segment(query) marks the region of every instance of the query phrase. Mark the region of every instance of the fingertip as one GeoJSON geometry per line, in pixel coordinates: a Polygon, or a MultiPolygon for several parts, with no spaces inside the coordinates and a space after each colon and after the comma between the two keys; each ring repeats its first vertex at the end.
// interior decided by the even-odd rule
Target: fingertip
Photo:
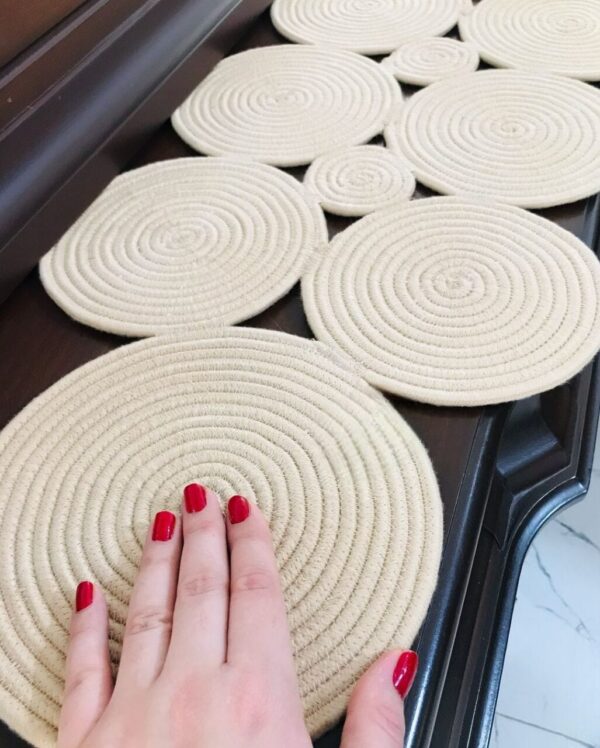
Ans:
{"type": "Polygon", "coordinates": [[[243,496],[239,495],[234,495],[229,500],[227,506],[227,513],[229,522],[233,525],[242,523],[250,516],[251,510],[250,502],[243,496]]]}
{"type": "Polygon", "coordinates": [[[406,698],[414,682],[418,668],[419,658],[416,652],[411,650],[407,650],[400,653],[395,665],[392,678],[393,685],[396,690],[403,700],[406,698]]]}
{"type": "Polygon", "coordinates": [[[208,492],[205,486],[199,483],[191,483],[186,485],[183,491],[183,503],[186,514],[195,514],[201,512],[206,508],[208,499],[208,492]]]}
{"type": "Polygon", "coordinates": [[[184,537],[197,531],[209,528],[225,533],[225,522],[220,497],[205,485],[198,483],[189,483],[183,490],[181,522],[181,529],[184,537]]]}
{"type": "Polygon", "coordinates": [[[77,585],[73,594],[73,598],[71,624],[71,634],[86,629],[90,626],[97,627],[102,627],[105,625],[108,615],[107,605],[101,589],[98,585],[89,580],[81,580],[77,585]]]}
{"type": "Polygon", "coordinates": [[[78,613],[92,605],[94,598],[94,586],[92,582],[88,580],[82,580],[78,585],[76,589],[75,600],[75,612],[78,613]]]}
{"type": "Polygon", "coordinates": [[[342,744],[344,748],[384,748],[402,745],[404,730],[403,700],[407,694],[414,680],[418,659],[415,652],[398,649],[385,652],[376,659],[360,678],[353,691],[349,703],[342,744]]]}

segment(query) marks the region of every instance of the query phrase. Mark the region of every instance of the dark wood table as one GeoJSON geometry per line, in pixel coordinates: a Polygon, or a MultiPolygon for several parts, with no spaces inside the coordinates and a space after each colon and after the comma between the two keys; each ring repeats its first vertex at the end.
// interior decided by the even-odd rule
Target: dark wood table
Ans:
{"type": "MultiPolygon", "coordinates": [[[[532,536],[553,511],[582,495],[588,485],[600,394],[598,367],[594,362],[565,386],[516,403],[483,408],[438,408],[391,397],[392,402],[426,444],[439,480],[445,513],[445,544],[438,588],[417,643],[421,659],[420,673],[407,704],[407,748],[426,746],[484,747],[488,741],[521,561],[532,536]]],[[[25,219],[15,242],[9,233],[0,247],[0,284],[5,280],[5,292],[17,284],[0,307],[0,428],[36,396],[74,368],[127,342],[124,338],[101,333],[74,322],[51,301],[41,287],[36,268],[22,276],[119,168],[131,168],[163,159],[195,155],[175,134],[164,116],[207,71],[237,37],[235,51],[282,41],[272,27],[267,13],[250,23],[266,3],[242,2],[228,15],[227,26],[220,26],[219,44],[188,60],[183,82],[159,84],[147,110],[125,138],[109,140],[92,153],[110,168],[90,169],[91,158],[83,159],[73,183],[59,175],[59,187],[45,203],[40,198],[35,226],[25,219]]],[[[597,248],[600,223],[600,200],[594,198],[542,213],[597,248]]],[[[311,338],[297,285],[287,296],[246,325],[277,329],[311,338]]],[[[314,743],[321,748],[332,748],[339,744],[339,727],[314,743]]],[[[327,217],[332,236],[352,222],[348,219],[327,217]]],[[[1,745],[25,745],[0,726],[1,745]]],[[[0,159],[8,146],[0,129],[0,159]]],[[[207,40],[199,39],[197,47],[201,53],[207,40]]],[[[290,172],[301,178],[302,168],[290,172]]],[[[430,194],[419,187],[418,196],[430,194]]],[[[0,220],[3,205],[0,189],[0,220]]]]}

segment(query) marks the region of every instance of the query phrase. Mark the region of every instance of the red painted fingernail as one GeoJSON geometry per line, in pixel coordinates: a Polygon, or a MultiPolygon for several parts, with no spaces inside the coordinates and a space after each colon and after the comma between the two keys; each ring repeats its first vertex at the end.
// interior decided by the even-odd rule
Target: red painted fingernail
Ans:
{"type": "Polygon", "coordinates": [[[157,541],[169,541],[173,536],[175,528],[176,518],[174,514],[168,511],[161,511],[156,514],[153,527],[152,536],[152,540],[157,541]]]}
{"type": "Polygon", "coordinates": [[[229,517],[232,524],[236,524],[245,521],[250,513],[250,506],[248,501],[243,496],[235,495],[229,499],[228,508],[229,517]]]}
{"type": "Polygon", "coordinates": [[[201,511],[205,508],[207,503],[206,494],[206,490],[202,485],[195,483],[187,485],[184,489],[184,494],[186,511],[189,513],[196,513],[201,511]]]}
{"type": "Polygon", "coordinates": [[[94,586],[92,582],[88,581],[83,581],[78,584],[76,592],[75,603],[76,612],[80,612],[91,605],[93,601],[94,591],[94,586]]]}
{"type": "Polygon", "coordinates": [[[406,698],[411,688],[415,678],[418,666],[419,660],[417,653],[413,651],[405,651],[399,657],[393,673],[393,684],[395,688],[400,695],[402,699],[406,698]]]}

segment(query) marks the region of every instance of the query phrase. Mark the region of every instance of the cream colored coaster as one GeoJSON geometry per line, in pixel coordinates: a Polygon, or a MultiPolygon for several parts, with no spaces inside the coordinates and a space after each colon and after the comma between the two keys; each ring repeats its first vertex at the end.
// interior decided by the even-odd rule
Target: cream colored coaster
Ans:
{"type": "Polygon", "coordinates": [[[224,498],[239,492],[260,505],[270,523],[285,594],[307,724],[313,736],[323,731],[343,714],[351,688],[363,670],[384,648],[410,645],[424,617],[436,580],[442,537],[441,505],[433,469],[423,446],[394,408],[353,371],[353,364],[320,343],[266,330],[228,328],[188,336],[160,336],[125,346],[74,371],[35,400],[0,434],[0,717],[35,746],[53,746],[63,688],[65,650],[73,595],[78,580],[91,579],[103,589],[109,606],[112,661],[118,660],[128,602],[148,525],[157,509],[179,510],[183,486],[195,480],[209,486],[224,498]]]}
{"type": "Polygon", "coordinates": [[[398,110],[402,99],[400,89],[393,76],[371,60],[346,51],[290,44],[249,50],[224,59],[176,111],[171,118],[173,126],[182,139],[195,149],[211,155],[238,154],[279,166],[305,165],[318,156],[341,147],[364,143],[382,131],[398,110]]]}
{"type": "Polygon", "coordinates": [[[281,298],[298,279],[310,255],[328,239],[325,218],[315,199],[292,177],[270,166],[239,160],[196,157],[156,163],[118,176],[40,263],[41,279],[49,295],[72,317],[95,328],[127,336],[146,336],[200,324],[233,323],[248,319],[281,298]]]}
{"type": "Polygon", "coordinates": [[[410,40],[403,44],[381,63],[387,69],[399,80],[408,84],[422,86],[463,73],[475,71],[479,64],[479,57],[475,46],[449,38],[429,37],[410,40]]]}
{"type": "Polygon", "coordinates": [[[470,13],[466,13],[460,18],[459,25],[461,37],[475,44],[484,60],[494,65],[537,71],[551,72],[590,81],[600,81],[600,3],[596,0],[481,0],[470,13]]]}
{"type": "Polygon", "coordinates": [[[276,29],[287,38],[295,42],[315,44],[346,49],[365,54],[382,54],[390,52],[405,40],[414,36],[426,36],[444,34],[456,24],[463,0],[371,0],[364,2],[353,0],[274,0],[271,11],[271,18],[276,29]]]}
{"type": "Polygon", "coordinates": [[[590,361],[600,348],[600,264],[590,249],[566,230],[521,209],[472,199],[439,197],[417,200],[364,218],[336,236],[325,254],[302,279],[302,295],[309,324],[317,337],[340,348],[357,362],[370,382],[381,389],[419,401],[440,405],[475,406],[514,400],[547,390],[568,380],[590,361]]]}
{"type": "Polygon", "coordinates": [[[344,149],[316,159],[306,172],[304,182],[309,191],[315,196],[325,210],[335,214],[347,216],[362,216],[381,208],[409,199],[415,190],[416,182],[408,164],[397,155],[379,146],[365,145],[344,149]]]}
{"type": "Polygon", "coordinates": [[[414,95],[394,123],[386,128],[385,136],[388,146],[408,159],[414,169],[417,180],[436,191],[449,194],[470,194],[487,197],[528,208],[539,208],[572,202],[600,191],[600,91],[584,83],[560,77],[512,70],[484,70],[435,83],[414,95]]]}

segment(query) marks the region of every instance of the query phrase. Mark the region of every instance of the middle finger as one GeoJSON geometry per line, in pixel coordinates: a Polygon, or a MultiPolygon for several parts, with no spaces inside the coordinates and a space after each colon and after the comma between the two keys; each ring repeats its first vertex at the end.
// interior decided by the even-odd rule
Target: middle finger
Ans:
{"type": "Polygon", "coordinates": [[[183,543],[172,637],[165,668],[172,666],[179,671],[187,665],[192,664],[195,670],[205,670],[217,667],[225,662],[226,652],[229,587],[229,570],[225,523],[216,494],[198,484],[192,484],[185,489],[183,520],[183,543]]]}

